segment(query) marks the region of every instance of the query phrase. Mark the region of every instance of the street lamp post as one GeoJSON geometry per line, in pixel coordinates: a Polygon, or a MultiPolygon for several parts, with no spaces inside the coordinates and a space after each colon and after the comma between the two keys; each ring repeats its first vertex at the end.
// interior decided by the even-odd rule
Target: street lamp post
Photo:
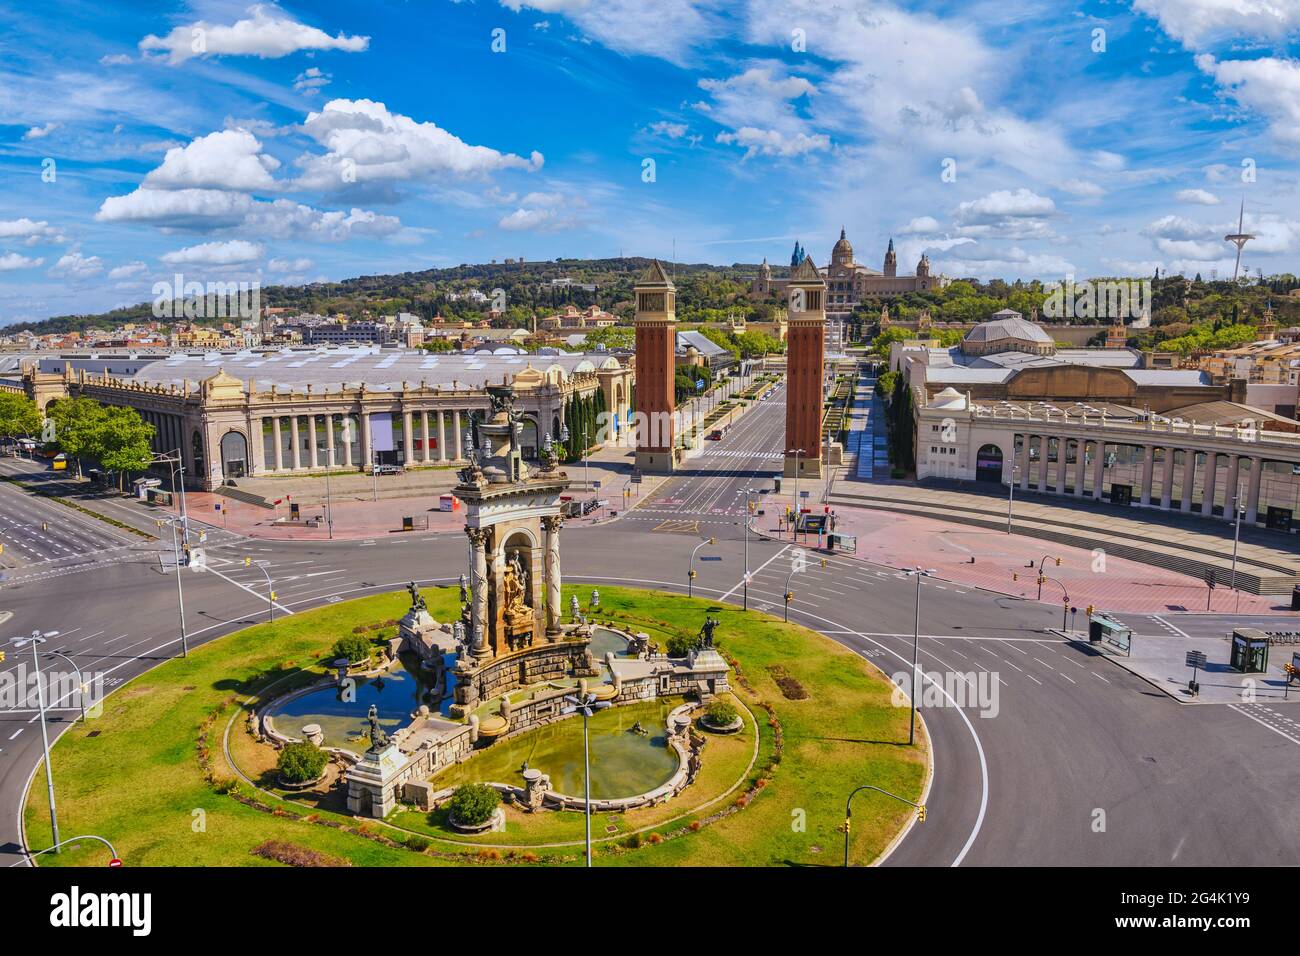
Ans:
{"type": "Polygon", "coordinates": [[[1016,467],[1016,459],[1014,437],[1013,438],[1008,485],[1009,491],[1007,521],[1007,534],[1012,534],[1012,518],[1014,499],[1014,493],[1016,481],[1015,471],[1016,467]]]}
{"type": "Polygon", "coordinates": [[[915,803],[893,793],[874,786],[865,785],[858,787],[851,792],[846,802],[846,806],[844,830],[845,836],[844,866],[849,867],[849,841],[851,826],[851,806],[853,798],[860,792],[866,790],[877,792],[914,807],[917,811],[918,822],[924,822],[926,815],[926,809],[924,805],[915,803]]]}
{"type": "MultiPolygon", "coordinates": [[[[275,592],[273,588],[273,583],[265,564],[259,563],[255,566],[262,571],[265,577],[268,589],[268,600],[269,622],[273,623],[274,619],[275,597],[275,592]]],[[[245,566],[254,566],[251,557],[245,557],[245,566]]]]}
{"type": "Polygon", "coordinates": [[[586,863],[589,869],[592,865],[591,828],[590,762],[589,757],[589,718],[597,711],[605,709],[612,705],[607,701],[596,701],[594,694],[587,693],[582,697],[567,694],[564,699],[570,706],[570,713],[581,713],[583,720],[584,754],[584,800],[586,863]]]}
{"type": "Polygon", "coordinates": [[[327,453],[328,457],[327,468],[325,477],[326,493],[326,519],[329,539],[333,538],[332,504],[331,487],[331,472],[335,464],[335,450],[332,444],[327,453]]]}
{"type": "Polygon", "coordinates": [[[41,726],[52,834],[56,854],[60,852],[59,848],[60,844],[52,769],[49,746],[44,689],[41,677],[39,657],[37,651],[38,646],[52,637],[58,636],[58,631],[44,632],[34,629],[30,637],[10,639],[9,643],[17,647],[31,646],[37,687],[39,718],[41,726]]]}
{"type": "Polygon", "coordinates": [[[743,610],[748,610],[748,586],[750,579],[749,552],[750,527],[751,521],[750,513],[751,495],[754,489],[747,487],[744,491],[745,508],[743,516],[745,527],[744,550],[743,605],[743,610]]]}
{"type": "Polygon", "coordinates": [[[182,657],[188,657],[188,645],[183,596],[183,585],[181,571],[181,547],[177,532],[178,518],[163,519],[171,528],[173,537],[174,557],[174,570],[176,575],[178,598],[178,607],[182,648],[182,657]]]}
{"type": "Polygon", "coordinates": [[[688,565],[688,597],[693,597],[693,582],[696,576],[696,572],[693,568],[693,563],[695,556],[702,547],[716,545],[716,537],[710,537],[697,545],[691,553],[688,565]]]}
{"type": "MultiPolygon", "coordinates": [[[[55,656],[63,659],[71,666],[77,675],[78,691],[78,702],[80,707],[82,723],[85,723],[87,719],[85,700],[87,692],[87,685],[84,680],[79,667],[71,657],[64,653],[59,651],[46,652],[51,656],[55,656]]],[[[52,703],[52,705],[58,701],[52,703]]]]}
{"type": "Polygon", "coordinates": [[[916,589],[914,623],[914,639],[912,661],[911,709],[909,725],[909,745],[914,744],[915,736],[915,721],[919,691],[918,670],[919,646],[919,622],[921,591],[921,578],[935,574],[934,569],[923,569],[918,566],[913,570],[905,573],[916,578],[916,589]]]}

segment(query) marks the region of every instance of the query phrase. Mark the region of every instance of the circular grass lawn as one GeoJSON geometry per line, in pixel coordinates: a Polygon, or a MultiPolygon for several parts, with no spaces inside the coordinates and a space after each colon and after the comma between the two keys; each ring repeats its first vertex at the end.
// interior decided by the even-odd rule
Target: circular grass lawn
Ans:
{"type": "MultiPolygon", "coordinates": [[[[247,732],[249,704],[326,674],[332,643],[358,626],[375,627],[402,615],[410,601],[404,591],[340,603],[251,627],[205,645],[132,681],[106,699],[102,716],[64,732],[53,751],[62,833],[107,836],[127,865],[453,865],[472,862],[579,864],[584,815],[552,811],[527,815],[508,807],[506,831],[468,837],[451,832],[440,815],[401,807],[384,822],[347,816],[336,795],[286,795],[261,785],[273,756],[247,732]]],[[[843,858],[843,800],[855,786],[870,783],[919,802],[929,770],[924,734],[915,748],[906,747],[908,709],[891,707],[891,683],[857,654],[807,629],[730,605],[635,589],[608,587],[596,618],[624,630],[645,631],[662,645],[672,634],[696,634],[706,615],[720,619],[717,646],[733,665],[731,702],[745,715],[745,729],[733,737],[709,736],[699,778],[678,797],[661,807],[592,817],[597,865],[676,866],[837,865],[843,858]]],[[[911,808],[884,799],[855,806],[851,859],[858,865],[874,861],[910,820],[911,808]]],[[[36,851],[51,844],[43,771],[34,775],[24,814],[28,844],[36,851]]],[[[434,778],[438,785],[503,774],[497,744],[434,778]]],[[[38,858],[41,865],[104,865],[107,851],[88,844],[38,858]]],[[[426,588],[424,593],[434,619],[448,620],[457,613],[457,588],[426,588]]]]}

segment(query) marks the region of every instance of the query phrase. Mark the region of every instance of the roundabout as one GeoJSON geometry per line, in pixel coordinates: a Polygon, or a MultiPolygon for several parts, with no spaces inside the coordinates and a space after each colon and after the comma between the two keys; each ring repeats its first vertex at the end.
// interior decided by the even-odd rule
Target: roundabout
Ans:
{"type": "MultiPolygon", "coordinates": [[[[346,812],[343,760],[334,758],[320,783],[306,789],[284,787],[279,780],[274,742],[257,732],[256,706],[325,679],[335,635],[400,614],[405,594],[392,593],[340,603],[236,632],[153,669],[110,697],[92,736],[79,729],[62,735],[53,758],[66,772],[60,795],[60,818],[78,832],[113,831],[118,854],[129,865],[249,865],[264,862],[267,843],[293,858],[342,860],[357,865],[432,865],[463,862],[576,864],[582,860],[583,813],[555,808],[531,812],[514,800],[502,800],[499,823],[475,835],[457,831],[444,810],[401,803],[383,819],[364,819],[346,812]]],[[[872,665],[815,632],[721,603],[609,586],[601,592],[605,627],[666,641],[708,616],[717,619],[718,647],[732,667],[733,690],[722,698],[744,717],[739,733],[708,736],[695,779],[671,799],[622,812],[595,810],[602,798],[661,783],[675,768],[648,758],[668,733],[664,720],[683,705],[698,713],[698,703],[674,698],[612,707],[598,715],[593,752],[593,837],[597,861],[633,865],[769,865],[795,861],[833,865],[841,840],[841,795],[864,773],[919,802],[929,772],[925,746],[907,749],[907,711],[890,705],[891,684],[872,665]],[[793,701],[781,691],[793,677],[809,694],[793,701]]],[[[485,746],[430,778],[428,786],[445,790],[476,782],[523,788],[527,769],[551,776],[555,793],[581,793],[581,765],[573,769],[574,740],[581,756],[581,721],[567,718],[485,746]]],[[[881,804],[855,818],[853,863],[870,864],[911,820],[911,813],[881,804]]],[[[25,814],[28,841],[37,849],[50,838],[40,782],[29,793],[25,814]]],[[[98,865],[99,850],[89,846],[40,858],[42,865],[98,865]]],[[[445,617],[457,607],[456,588],[426,589],[430,612],[445,617]]]]}

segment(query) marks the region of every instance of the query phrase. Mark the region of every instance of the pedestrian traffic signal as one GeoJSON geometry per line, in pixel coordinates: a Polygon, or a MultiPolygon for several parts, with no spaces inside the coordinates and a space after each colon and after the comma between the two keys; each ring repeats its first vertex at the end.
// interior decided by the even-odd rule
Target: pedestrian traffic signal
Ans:
{"type": "Polygon", "coordinates": [[[1013,572],[1013,581],[1018,581],[1018,572],[1013,572]]]}
{"type": "Polygon", "coordinates": [[[1090,617],[1094,614],[1095,608],[1092,604],[1086,607],[1086,614],[1090,617]]]}

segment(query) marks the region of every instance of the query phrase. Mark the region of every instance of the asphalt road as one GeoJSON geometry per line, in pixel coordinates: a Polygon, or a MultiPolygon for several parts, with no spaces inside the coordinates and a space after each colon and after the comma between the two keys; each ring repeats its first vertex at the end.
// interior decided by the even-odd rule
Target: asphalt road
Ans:
{"type": "MultiPolygon", "coordinates": [[[[921,704],[936,760],[926,823],[915,825],[886,862],[890,865],[993,865],[1294,864],[1300,861],[1300,805],[1293,799],[1300,762],[1300,724],[1294,736],[1277,731],[1300,710],[1253,714],[1240,707],[1179,705],[1109,661],[1048,632],[1060,622],[1056,608],[926,578],[921,581],[921,668],[932,680],[921,704]]],[[[566,528],[563,541],[566,580],[685,591],[687,556],[703,536],[716,535],[719,561],[696,563],[695,593],[741,604],[748,551],[750,607],[780,614],[787,582],[795,594],[790,617],[857,651],[891,676],[909,672],[917,579],[840,554],[790,576],[796,547],[754,532],[745,544],[744,490],[772,486],[785,427],[781,391],[751,411],[650,500],[611,524],[566,528]]],[[[121,544],[101,529],[88,530],[61,505],[28,498],[22,520],[29,530],[54,515],[70,535],[101,534],[73,556],[38,559],[6,574],[0,608],[14,612],[2,636],[59,629],[48,648],[62,650],[114,688],[179,650],[175,572],[159,559],[163,542],[121,544]]],[[[207,572],[181,570],[191,647],[268,616],[267,575],[275,582],[277,615],[404,585],[412,577],[425,584],[450,583],[462,572],[466,553],[461,535],[390,535],[369,541],[275,542],[245,540],[210,532],[207,572]]],[[[41,736],[31,709],[0,709],[0,863],[22,863],[18,824],[20,800],[40,760],[41,736]]],[[[51,714],[51,733],[64,731],[76,713],[63,706],[51,714]]],[[[1179,615],[1179,627],[1221,627],[1223,623],[1179,615]]],[[[30,652],[10,651],[4,670],[27,665],[30,652]]],[[[8,516],[12,490],[0,482],[0,510],[8,516]]],[[[755,518],[754,528],[770,533],[775,515],[755,518]]]]}

